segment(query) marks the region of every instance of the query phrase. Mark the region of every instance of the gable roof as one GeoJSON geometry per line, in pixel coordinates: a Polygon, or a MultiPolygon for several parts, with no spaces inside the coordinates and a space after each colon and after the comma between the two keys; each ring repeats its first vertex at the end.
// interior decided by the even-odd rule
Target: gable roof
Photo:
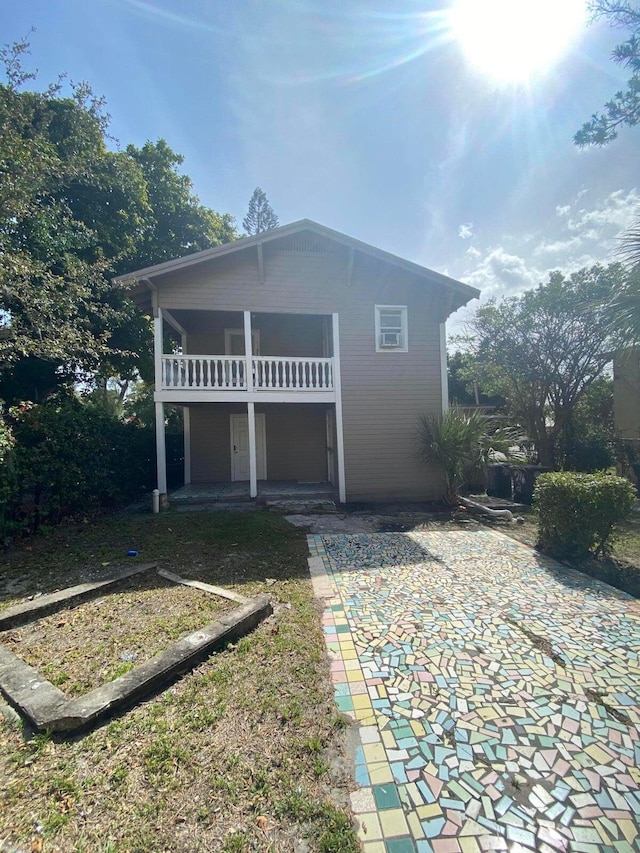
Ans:
{"type": "Polygon", "coordinates": [[[275,228],[228,243],[118,276],[113,282],[120,284],[131,284],[137,281],[148,281],[164,274],[177,271],[260,245],[264,245],[306,231],[311,232],[350,249],[404,270],[450,291],[454,297],[455,309],[480,296],[480,290],[459,281],[334,230],[308,219],[303,219],[296,222],[275,228]]]}

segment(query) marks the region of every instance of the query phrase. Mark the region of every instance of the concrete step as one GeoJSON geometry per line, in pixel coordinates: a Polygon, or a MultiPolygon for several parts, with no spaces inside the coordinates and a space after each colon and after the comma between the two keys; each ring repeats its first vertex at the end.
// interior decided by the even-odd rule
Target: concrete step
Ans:
{"type": "Polygon", "coordinates": [[[311,496],[305,496],[305,499],[287,498],[281,498],[265,499],[264,506],[268,509],[287,514],[326,513],[336,513],[337,509],[335,501],[326,496],[319,496],[315,498],[311,496]]]}

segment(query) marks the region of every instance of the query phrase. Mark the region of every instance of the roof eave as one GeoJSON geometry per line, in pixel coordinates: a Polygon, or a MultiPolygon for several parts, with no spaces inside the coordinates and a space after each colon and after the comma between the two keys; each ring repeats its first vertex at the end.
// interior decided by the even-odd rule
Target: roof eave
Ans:
{"type": "Polygon", "coordinates": [[[454,301],[455,306],[452,311],[464,306],[471,300],[480,296],[479,290],[435,271],[405,259],[308,219],[298,221],[218,246],[122,275],[114,279],[115,284],[127,284],[143,280],[150,282],[151,278],[173,272],[229,254],[247,249],[288,236],[303,230],[310,230],[326,238],[384,262],[389,263],[456,293],[459,299],[454,301]]]}
{"type": "Polygon", "coordinates": [[[148,279],[154,276],[161,275],[207,261],[207,260],[247,249],[300,230],[304,227],[315,224],[308,220],[300,220],[300,221],[246,237],[188,255],[118,276],[113,279],[115,283],[122,284],[141,279],[148,279]]]}

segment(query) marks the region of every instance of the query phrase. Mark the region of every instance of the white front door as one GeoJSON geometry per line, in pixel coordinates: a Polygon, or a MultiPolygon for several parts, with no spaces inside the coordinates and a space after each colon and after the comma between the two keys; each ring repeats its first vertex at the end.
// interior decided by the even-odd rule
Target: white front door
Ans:
{"type": "MultiPolygon", "coordinates": [[[[250,481],[249,455],[248,418],[246,414],[231,414],[231,467],[232,481],[250,481]]],[[[266,469],[266,449],[265,416],[263,412],[255,414],[256,436],[257,480],[266,480],[267,476],[266,469]]]]}

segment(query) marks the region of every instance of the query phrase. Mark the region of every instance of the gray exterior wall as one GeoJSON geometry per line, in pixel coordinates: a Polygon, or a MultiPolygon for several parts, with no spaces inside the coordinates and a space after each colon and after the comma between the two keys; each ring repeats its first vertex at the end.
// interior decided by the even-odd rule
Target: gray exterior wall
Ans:
{"type": "MultiPolygon", "coordinates": [[[[261,314],[254,318],[252,327],[259,332],[260,354],[266,356],[271,355],[309,357],[321,357],[323,353],[323,324],[326,318],[312,315],[305,316],[286,314],[261,314]]],[[[192,355],[225,355],[225,329],[243,329],[243,315],[238,312],[191,311],[187,313],[175,311],[175,314],[188,330],[186,352],[192,355]]]]}
{"type": "MultiPolygon", "coordinates": [[[[415,426],[419,414],[442,411],[439,325],[448,315],[448,292],[394,266],[356,252],[350,284],[348,280],[348,253],[340,247],[334,253],[279,251],[265,244],[264,252],[265,282],[259,283],[255,248],[153,278],[159,289],[159,306],[177,313],[184,311],[242,311],[324,315],[339,313],[346,487],[348,501],[427,500],[441,497],[441,473],[427,469],[415,459],[415,426]],[[408,306],[408,353],[390,351],[375,353],[374,305],[379,304],[408,306]]],[[[202,422],[194,423],[193,472],[201,464],[197,457],[205,445],[202,422]]],[[[212,474],[218,470],[208,450],[203,458],[202,469],[212,474]]],[[[228,426],[219,425],[210,433],[220,437],[228,426]]],[[[269,464],[268,477],[274,476],[269,464]]]]}
{"type": "MultiPolygon", "coordinates": [[[[322,482],[328,479],[326,443],[326,406],[317,404],[270,404],[256,406],[256,413],[265,413],[267,479],[307,482],[322,482]]],[[[199,404],[190,406],[191,430],[191,479],[193,483],[222,482],[231,482],[230,413],[246,414],[246,407],[241,404],[199,404]]]]}

